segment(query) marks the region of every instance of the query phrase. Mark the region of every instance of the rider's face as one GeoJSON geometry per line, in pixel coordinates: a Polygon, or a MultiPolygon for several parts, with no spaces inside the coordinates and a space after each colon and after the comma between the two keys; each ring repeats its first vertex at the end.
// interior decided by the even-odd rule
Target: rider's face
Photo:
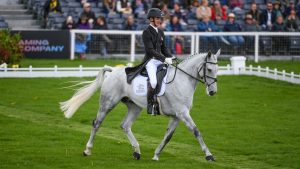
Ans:
{"type": "Polygon", "coordinates": [[[157,17],[155,19],[154,17],[154,22],[157,27],[159,27],[161,23],[161,18],[157,17]]]}

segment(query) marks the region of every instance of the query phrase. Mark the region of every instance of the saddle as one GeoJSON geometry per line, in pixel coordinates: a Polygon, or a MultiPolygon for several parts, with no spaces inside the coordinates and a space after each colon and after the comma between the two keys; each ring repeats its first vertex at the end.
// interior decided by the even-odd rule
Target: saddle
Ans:
{"type": "MultiPolygon", "coordinates": [[[[157,85],[154,91],[156,93],[154,94],[158,94],[161,91],[162,85],[163,80],[167,73],[167,68],[168,68],[167,64],[160,64],[157,68],[157,74],[156,72],[157,81],[157,85]]],[[[150,85],[149,79],[148,74],[146,69],[144,68],[140,73],[141,76],[146,77],[148,78],[148,84],[150,85]]]]}

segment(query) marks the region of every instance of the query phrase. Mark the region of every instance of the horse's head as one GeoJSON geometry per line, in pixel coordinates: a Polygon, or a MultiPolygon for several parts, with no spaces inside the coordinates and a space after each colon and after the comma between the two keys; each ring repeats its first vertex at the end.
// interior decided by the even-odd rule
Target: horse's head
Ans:
{"type": "Polygon", "coordinates": [[[218,70],[217,59],[220,54],[220,48],[216,54],[212,54],[211,52],[208,52],[206,58],[205,56],[204,61],[200,69],[199,70],[199,75],[200,77],[203,81],[206,86],[206,91],[209,96],[213,96],[217,91],[217,72],[218,70]]]}

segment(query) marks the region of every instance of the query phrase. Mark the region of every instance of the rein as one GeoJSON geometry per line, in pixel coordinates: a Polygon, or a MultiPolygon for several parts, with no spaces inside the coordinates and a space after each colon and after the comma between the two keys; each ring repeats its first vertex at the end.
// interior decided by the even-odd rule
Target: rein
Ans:
{"type": "Polygon", "coordinates": [[[184,70],[178,67],[178,65],[179,63],[177,58],[175,59],[176,63],[176,65],[172,65],[174,68],[175,66],[175,72],[173,77],[171,81],[170,81],[165,84],[169,84],[173,82],[175,78],[177,73],[177,69],[181,71],[182,72],[195,80],[200,82],[204,84],[207,82],[206,78],[210,78],[214,80],[214,81],[207,85],[208,87],[213,84],[217,82],[217,79],[208,75],[206,75],[206,64],[218,64],[216,63],[207,61],[207,57],[206,56],[205,61],[198,71],[198,74],[200,74],[200,72],[203,68],[203,76],[199,78],[196,77],[190,74],[184,70]],[[202,80],[203,78],[204,80],[204,81],[202,80]]]}

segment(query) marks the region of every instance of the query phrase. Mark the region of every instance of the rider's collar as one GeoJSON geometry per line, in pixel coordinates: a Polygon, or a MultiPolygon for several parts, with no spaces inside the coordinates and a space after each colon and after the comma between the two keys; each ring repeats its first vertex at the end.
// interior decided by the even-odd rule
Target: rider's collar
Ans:
{"type": "Polygon", "coordinates": [[[151,27],[155,29],[158,34],[158,28],[154,26],[151,24],[150,25],[151,27]]]}

